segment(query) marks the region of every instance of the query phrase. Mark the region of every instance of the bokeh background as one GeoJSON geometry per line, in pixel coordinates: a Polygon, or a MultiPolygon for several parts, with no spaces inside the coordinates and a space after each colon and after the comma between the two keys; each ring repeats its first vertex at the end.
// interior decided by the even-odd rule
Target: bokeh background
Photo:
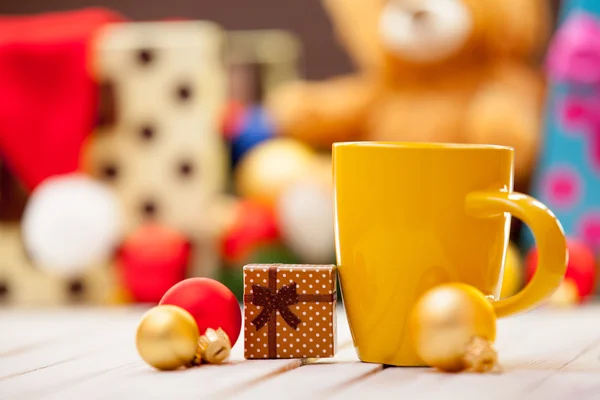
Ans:
{"type": "MultiPolygon", "coordinates": [[[[182,17],[194,19],[205,19],[217,22],[227,30],[247,30],[280,29],[288,30],[297,35],[303,45],[303,58],[301,63],[306,79],[321,79],[353,71],[353,66],[347,54],[334,39],[332,25],[319,1],[297,1],[283,2],[275,0],[254,0],[250,3],[240,0],[207,1],[180,0],[167,2],[157,0],[91,1],[71,0],[67,1],[49,0],[36,0],[18,1],[8,0],[0,3],[0,14],[22,14],[70,10],[85,7],[100,6],[114,9],[135,20],[160,19],[170,17],[182,17]]],[[[553,16],[557,15],[561,0],[548,0],[554,11],[553,16]]]]}
{"type": "MultiPolygon", "coordinates": [[[[9,111],[0,114],[0,306],[52,306],[68,304],[115,304],[156,301],[174,283],[189,276],[209,276],[220,280],[242,298],[241,267],[248,263],[336,263],[334,250],[330,151],[312,140],[282,136],[264,104],[267,92],[298,79],[321,80],[356,72],[357,67],[335,35],[332,22],[319,1],[238,0],[202,1],[181,0],[159,1],[8,0],[0,3],[0,76],[0,103],[9,111]],[[198,30],[189,24],[104,29],[104,24],[120,20],[131,22],[194,20],[213,22],[198,30]],[[73,158],[65,149],[70,145],[82,149],[74,161],[84,178],[65,175],[70,165],[48,167],[52,159],[36,156],[48,153],[73,158]],[[118,240],[108,222],[114,199],[121,213],[118,240]],[[166,105],[156,95],[165,85],[177,103],[166,105]],[[85,121],[76,126],[77,118],[93,113],[94,125],[85,132],[85,121]],[[79,142],[55,124],[60,114],[79,142]],[[160,80],[185,70],[187,78],[172,83],[160,80]],[[194,62],[202,65],[206,73],[190,78],[194,62]],[[158,64],[174,47],[171,64],[158,64]],[[136,71],[126,64],[127,57],[137,60],[136,71]],[[201,44],[185,41],[193,34],[202,39],[201,44]],[[28,113],[13,104],[33,104],[28,113]],[[93,24],[100,26],[93,36],[87,36],[93,24]],[[61,106],[54,97],[58,96],[66,102],[61,106]],[[222,48],[221,33],[228,45],[222,48]],[[23,124],[30,118],[35,124],[23,124]]],[[[577,304],[594,292],[598,247],[568,224],[574,271],[554,299],[554,304],[577,304]]],[[[547,184],[545,171],[555,164],[552,141],[561,122],[546,118],[541,156],[516,188],[551,202],[554,195],[570,197],[572,181],[559,171],[558,178],[547,184]]],[[[527,281],[536,264],[526,232],[515,220],[505,270],[503,297],[515,292],[527,281]]],[[[547,47],[530,65],[543,80],[547,47]]],[[[550,0],[551,23],[555,32],[562,4],[559,0],[550,0]]],[[[559,207],[559,217],[568,220],[582,211],[559,207]]],[[[551,80],[546,100],[551,108],[558,89],[551,80]]],[[[564,160],[581,160],[576,148],[564,160]]],[[[575,7],[587,8],[586,1],[574,1],[575,7]]]]}

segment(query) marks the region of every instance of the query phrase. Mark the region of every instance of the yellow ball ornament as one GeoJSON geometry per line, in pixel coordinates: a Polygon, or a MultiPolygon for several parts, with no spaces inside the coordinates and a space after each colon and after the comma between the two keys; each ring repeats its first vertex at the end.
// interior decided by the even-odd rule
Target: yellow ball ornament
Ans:
{"type": "Polygon", "coordinates": [[[550,298],[548,302],[551,306],[558,307],[562,307],[567,308],[576,306],[580,302],[579,290],[576,284],[570,279],[566,279],[561,283],[559,287],[556,291],[550,298]]]}
{"type": "Polygon", "coordinates": [[[500,298],[503,299],[514,295],[521,288],[523,277],[523,266],[521,256],[519,251],[513,243],[510,243],[507,252],[503,274],[503,278],[500,298]]]}
{"type": "Polygon", "coordinates": [[[490,301],[479,291],[471,286],[460,283],[450,283],[441,285],[429,290],[417,302],[411,315],[410,326],[414,345],[418,355],[426,363],[431,366],[447,372],[457,372],[466,370],[477,372],[488,372],[497,368],[497,358],[496,353],[492,346],[496,336],[496,316],[490,301]]]}
{"type": "Polygon", "coordinates": [[[197,356],[199,333],[197,325],[192,315],[183,309],[172,305],[160,305],[149,310],[142,317],[136,333],[136,344],[139,354],[146,363],[160,370],[173,370],[184,366],[191,365],[197,356]]]}
{"type": "Polygon", "coordinates": [[[309,147],[295,140],[288,138],[277,138],[264,142],[257,146],[244,156],[236,171],[235,178],[235,184],[238,194],[247,199],[254,200],[270,205],[274,204],[285,189],[304,178],[313,166],[315,154],[309,147]]]}

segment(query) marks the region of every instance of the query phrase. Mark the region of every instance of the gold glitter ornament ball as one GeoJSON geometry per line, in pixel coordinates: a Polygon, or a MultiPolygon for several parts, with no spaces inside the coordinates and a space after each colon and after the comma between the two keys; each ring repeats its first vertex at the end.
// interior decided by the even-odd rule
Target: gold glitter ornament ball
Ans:
{"type": "Polygon", "coordinates": [[[136,333],[136,344],[138,352],[144,361],[150,365],[160,370],[172,370],[188,365],[194,360],[198,347],[199,331],[193,316],[183,309],[172,305],[160,305],[149,310],[142,317],[136,333]]]}
{"type": "Polygon", "coordinates": [[[455,372],[471,369],[478,372],[487,372],[496,366],[496,354],[492,347],[496,334],[496,316],[490,301],[478,290],[468,285],[460,283],[451,283],[438,286],[428,291],[419,299],[412,312],[410,323],[410,327],[415,348],[419,356],[426,364],[444,371],[455,372]]]}

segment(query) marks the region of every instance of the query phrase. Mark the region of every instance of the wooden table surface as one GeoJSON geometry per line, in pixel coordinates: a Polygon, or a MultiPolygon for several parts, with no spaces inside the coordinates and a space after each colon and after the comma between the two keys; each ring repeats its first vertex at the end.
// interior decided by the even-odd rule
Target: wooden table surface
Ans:
{"type": "Polygon", "coordinates": [[[339,327],[339,350],[336,358],[315,360],[243,360],[243,337],[233,349],[231,362],[221,366],[207,366],[175,372],[156,372],[144,364],[136,353],[134,339],[137,323],[145,308],[29,310],[0,309],[0,399],[103,399],[140,398],[184,399],[251,398],[310,399],[321,398],[358,399],[370,396],[374,399],[487,399],[567,399],[571,400],[600,399],[600,304],[567,310],[541,309],[528,314],[499,321],[497,346],[504,372],[498,375],[444,374],[425,368],[385,368],[381,365],[361,363],[356,359],[342,308],[338,311],[339,327]]]}

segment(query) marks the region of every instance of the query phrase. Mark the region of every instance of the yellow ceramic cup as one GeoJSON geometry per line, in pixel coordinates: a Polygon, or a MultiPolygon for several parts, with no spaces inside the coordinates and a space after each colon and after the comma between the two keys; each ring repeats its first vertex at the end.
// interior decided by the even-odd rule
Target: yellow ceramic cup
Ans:
{"type": "Polygon", "coordinates": [[[407,327],[411,310],[418,297],[430,288],[444,282],[464,282],[497,299],[501,290],[502,270],[508,245],[511,214],[528,224],[536,237],[539,253],[539,268],[530,283],[519,293],[509,298],[493,302],[497,315],[501,317],[531,308],[551,295],[564,277],[567,258],[566,242],[561,225],[549,209],[534,198],[513,191],[513,149],[506,147],[489,145],[359,142],[333,144],[336,224],[336,250],[343,299],[355,346],[361,361],[401,366],[424,365],[415,353],[407,327]]]}

